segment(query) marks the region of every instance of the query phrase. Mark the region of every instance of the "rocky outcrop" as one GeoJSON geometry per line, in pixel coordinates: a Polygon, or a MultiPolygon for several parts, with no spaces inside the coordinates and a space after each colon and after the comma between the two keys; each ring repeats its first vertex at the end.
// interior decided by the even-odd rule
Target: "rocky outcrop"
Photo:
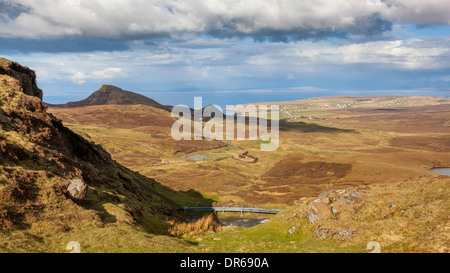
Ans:
{"type": "Polygon", "coordinates": [[[321,198],[314,200],[310,205],[308,210],[307,211],[306,216],[311,225],[315,223],[315,222],[319,221],[328,217],[333,214],[332,213],[330,207],[330,202],[328,198],[321,198]]]}
{"type": "Polygon", "coordinates": [[[87,193],[88,188],[86,183],[85,183],[80,179],[76,179],[78,180],[70,180],[68,184],[67,191],[71,198],[75,200],[79,200],[84,199],[87,193]]]}
{"type": "Polygon", "coordinates": [[[18,80],[20,85],[22,89],[25,94],[37,97],[42,100],[43,94],[42,90],[37,87],[36,80],[36,75],[35,71],[34,71],[29,68],[3,58],[0,58],[0,74],[10,76],[18,80]]]}
{"type": "MultiPolygon", "coordinates": [[[[347,212],[354,212],[356,203],[362,194],[361,192],[353,190],[337,190],[335,191],[330,191],[324,192],[319,195],[319,198],[310,203],[309,207],[306,212],[306,217],[310,224],[316,224],[332,216],[335,216],[337,220],[340,213],[347,212]]],[[[313,236],[321,239],[332,238],[343,240],[349,240],[358,233],[348,229],[339,229],[324,227],[317,225],[314,232],[313,236]]]]}
{"type": "Polygon", "coordinates": [[[321,220],[325,219],[334,214],[337,214],[344,211],[350,211],[354,209],[355,204],[362,193],[357,191],[345,190],[339,190],[335,191],[330,191],[324,192],[320,194],[318,199],[314,200],[310,205],[306,213],[306,216],[311,225],[321,220]]]}

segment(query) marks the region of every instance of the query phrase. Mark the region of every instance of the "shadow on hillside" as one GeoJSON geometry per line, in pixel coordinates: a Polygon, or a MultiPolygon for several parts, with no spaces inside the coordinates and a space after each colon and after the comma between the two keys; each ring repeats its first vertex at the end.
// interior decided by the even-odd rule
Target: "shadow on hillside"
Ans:
{"type": "MultiPolygon", "coordinates": [[[[281,119],[283,120],[279,120],[279,130],[285,132],[297,132],[312,133],[316,132],[329,133],[350,133],[355,132],[355,130],[349,129],[344,129],[333,127],[323,126],[315,123],[297,122],[290,122],[285,119],[281,119]]],[[[257,120],[258,124],[266,124],[270,132],[270,128],[271,121],[267,119],[258,118],[257,120]]],[[[249,116],[245,118],[244,124],[248,125],[250,120],[249,116]]],[[[242,125],[242,120],[240,123],[238,118],[237,120],[236,125],[242,125]]]]}
{"type": "Polygon", "coordinates": [[[355,132],[354,130],[350,129],[344,129],[333,127],[324,126],[313,123],[297,122],[289,122],[286,120],[280,120],[280,131],[286,131],[307,132],[312,132],[333,133],[350,133],[355,132]]]}
{"type": "MultiPolygon", "coordinates": [[[[164,235],[175,237],[179,237],[170,233],[174,223],[180,223],[192,221],[194,219],[200,219],[204,214],[184,210],[185,205],[182,200],[185,199],[191,200],[191,205],[193,205],[192,198],[197,202],[195,206],[208,207],[212,206],[214,200],[203,197],[202,194],[194,190],[182,191],[175,191],[166,187],[167,192],[151,190],[154,194],[164,199],[172,204],[170,208],[163,202],[146,203],[150,206],[146,208],[139,208],[128,198],[122,198],[116,194],[104,191],[100,192],[96,190],[89,190],[85,199],[76,201],[78,205],[86,209],[95,211],[103,224],[125,223],[132,224],[134,223],[146,230],[149,234],[164,235]],[[114,216],[111,212],[117,210],[118,214],[114,213],[114,216]]],[[[197,243],[192,244],[197,245],[197,243]]]]}

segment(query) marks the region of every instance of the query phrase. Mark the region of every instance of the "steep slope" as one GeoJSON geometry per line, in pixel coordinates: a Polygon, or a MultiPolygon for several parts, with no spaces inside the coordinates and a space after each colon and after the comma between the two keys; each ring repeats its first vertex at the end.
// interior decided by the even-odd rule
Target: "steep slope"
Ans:
{"type": "MultiPolygon", "coordinates": [[[[179,206],[168,199],[172,198],[183,198],[183,193],[175,192],[162,186],[151,179],[134,172],[116,163],[102,147],[89,142],[65,127],[60,121],[47,112],[41,100],[42,92],[37,88],[35,75],[32,70],[5,59],[0,59],[0,251],[50,251],[56,249],[49,246],[54,238],[61,238],[70,233],[88,234],[92,233],[107,234],[107,230],[113,230],[130,226],[153,233],[164,233],[165,225],[164,219],[179,206]]],[[[62,251],[64,246],[59,245],[55,248],[62,251]]]]}
{"type": "Polygon", "coordinates": [[[169,111],[172,109],[171,106],[166,106],[162,105],[155,101],[145,96],[128,91],[123,90],[115,86],[109,85],[104,85],[92,94],[87,98],[83,100],[76,102],[70,102],[66,104],[58,105],[50,105],[56,107],[79,107],[99,105],[136,105],[140,104],[149,106],[169,111]]]}

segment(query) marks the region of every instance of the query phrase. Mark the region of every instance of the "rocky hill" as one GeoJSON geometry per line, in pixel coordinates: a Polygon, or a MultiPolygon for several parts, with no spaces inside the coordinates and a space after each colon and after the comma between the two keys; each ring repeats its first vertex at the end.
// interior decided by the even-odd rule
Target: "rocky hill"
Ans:
{"type": "MultiPolygon", "coordinates": [[[[37,86],[34,71],[17,63],[4,59],[0,59],[0,251],[35,251],[25,248],[33,244],[42,252],[43,241],[78,230],[82,235],[115,223],[140,227],[151,233],[161,233],[164,228],[164,218],[179,206],[169,198],[183,196],[179,193],[162,186],[153,180],[132,171],[115,162],[103,148],[90,142],[63,126],[62,122],[48,113],[46,107],[42,102],[42,92],[37,86]]],[[[99,93],[108,93],[109,88],[105,87],[99,93]]]]}
{"type": "Polygon", "coordinates": [[[83,100],[76,102],[70,102],[66,104],[56,105],[48,105],[55,107],[79,107],[99,105],[145,105],[169,111],[171,111],[172,107],[159,104],[159,103],[149,98],[139,94],[132,92],[123,90],[115,86],[109,85],[104,85],[92,94],[87,98],[83,100]]]}

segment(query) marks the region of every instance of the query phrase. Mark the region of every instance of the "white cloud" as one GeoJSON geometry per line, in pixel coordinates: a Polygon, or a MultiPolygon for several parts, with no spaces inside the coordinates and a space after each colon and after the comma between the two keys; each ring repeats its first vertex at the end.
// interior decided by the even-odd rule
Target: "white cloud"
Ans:
{"type": "Polygon", "coordinates": [[[79,72],[81,71],[77,72],[76,72],[70,77],[71,81],[72,81],[78,84],[82,84],[86,83],[86,81],[88,77],[84,72],[79,72]]]}
{"type": "Polygon", "coordinates": [[[188,83],[193,87],[202,90],[204,86],[212,86],[218,89],[227,88],[231,85],[239,86],[243,81],[260,81],[260,79],[283,79],[293,83],[298,82],[312,75],[330,75],[336,73],[351,75],[347,68],[353,65],[365,65],[369,71],[437,71],[450,69],[450,37],[432,37],[420,39],[379,41],[369,41],[361,43],[321,41],[319,42],[303,41],[292,43],[246,42],[244,47],[237,39],[214,40],[196,39],[178,43],[166,42],[158,46],[147,47],[143,45],[127,51],[72,53],[32,53],[7,57],[36,69],[39,83],[72,82],[78,84],[92,83],[101,84],[105,81],[111,82],[123,80],[147,86],[184,86],[188,83]],[[207,48],[200,47],[210,42],[207,48]]]}
{"type": "Polygon", "coordinates": [[[450,24],[450,0],[383,0],[380,5],[372,5],[365,0],[307,0],[303,1],[293,0],[195,0],[82,0],[79,5],[73,5],[66,0],[0,0],[0,4],[14,6],[22,12],[17,16],[3,15],[4,20],[0,20],[0,37],[41,38],[75,36],[124,39],[133,38],[147,38],[152,36],[167,35],[172,36],[206,34],[216,36],[260,36],[275,37],[292,34],[301,37],[315,37],[330,34],[334,32],[349,32],[363,34],[375,34],[383,31],[387,20],[391,22],[427,24],[450,24]]]}
{"type": "Polygon", "coordinates": [[[450,50],[448,46],[450,42],[447,36],[437,40],[433,39],[422,39],[383,41],[374,41],[363,43],[358,43],[331,47],[328,43],[316,43],[316,46],[312,46],[302,49],[292,49],[290,56],[295,55],[300,57],[304,57],[316,63],[353,64],[363,63],[370,64],[378,64],[387,66],[391,69],[424,70],[433,69],[450,68],[449,60],[450,58],[450,50]]]}
{"type": "Polygon", "coordinates": [[[92,76],[93,77],[99,79],[110,79],[118,75],[122,72],[122,68],[112,67],[111,68],[107,68],[103,70],[99,70],[93,71],[92,76]]]}
{"type": "Polygon", "coordinates": [[[114,67],[110,67],[112,68],[108,68],[101,70],[94,70],[89,73],[88,73],[81,71],[71,72],[73,73],[70,77],[71,81],[72,81],[78,84],[83,84],[87,82],[89,80],[103,80],[115,78],[123,78],[127,76],[125,75],[121,75],[123,70],[120,68],[114,67]]]}

